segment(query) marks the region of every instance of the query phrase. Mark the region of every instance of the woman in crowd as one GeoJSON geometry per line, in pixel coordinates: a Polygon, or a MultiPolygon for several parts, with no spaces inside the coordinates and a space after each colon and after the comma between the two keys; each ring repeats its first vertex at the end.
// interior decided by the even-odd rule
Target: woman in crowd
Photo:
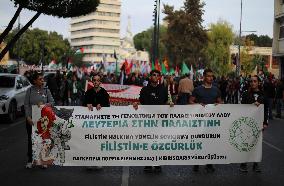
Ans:
{"type": "MultiPolygon", "coordinates": [[[[256,75],[253,75],[255,76],[252,76],[250,82],[249,89],[243,93],[241,103],[244,104],[253,104],[257,106],[264,103],[264,94],[261,87],[261,82],[260,78],[256,75]]],[[[247,163],[241,163],[239,170],[242,172],[248,172],[247,163]]],[[[261,172],[261,170],[259,164],[256,162],[254,162],[253,165],[253,171],[257,172],[261,172]]],[[[263,128],[265,128],[269,125],[268,124],[265,119],[265,121],[263,123],[263,128]]]]}
{"type": "MultiPolygon", "coordinates": [[[[54,100],[49,89],[45,87],[44,86],[44,79],[42,74],[40,73],[35,72],[32,76],[33,86],[32,86],[27,90],[25,98],[25,106],[26,124],[26,128],[28,136],[28,161],[26,165],[27,170],[28,169],[32,168],[32,142],[31,137],[32,131],[32,127],[34,124],[32,118],[32,107],[33,105],[37,105],[39,106],[45,104],[54,104],[54,100]]],[[[43,167],[46,168],[46,166],[43,167]]]]}

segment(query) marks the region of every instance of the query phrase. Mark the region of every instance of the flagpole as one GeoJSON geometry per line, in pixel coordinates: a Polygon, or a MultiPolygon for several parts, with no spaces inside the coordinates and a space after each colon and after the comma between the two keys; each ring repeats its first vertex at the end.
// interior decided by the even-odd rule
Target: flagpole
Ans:
{"type": "Polygon", "coordinates": [[[118,69],[117,67],[118,63],[117,65],[118,62],[116,58],[116,67],[115,74],[117,77],[118,73],[118,69]]]}
{"type": "Polygon", "coordinates": [[[115,49],[114,51],[114,57],[116,61],[115,74],[117,77],[118,73],[118,67],[117,69],[118,65],[117,62],[118,64],[118,61],[117,58],[118,60],[115,49]]]}

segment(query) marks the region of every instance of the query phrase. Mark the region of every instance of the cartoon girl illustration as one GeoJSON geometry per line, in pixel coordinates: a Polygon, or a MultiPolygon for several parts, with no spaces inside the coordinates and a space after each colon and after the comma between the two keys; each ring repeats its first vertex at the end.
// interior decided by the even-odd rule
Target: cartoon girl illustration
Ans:
{"type": "Polygon", "coordinates": [[[52,165],[54,160],[55,160],[55,159],[51,153],[50,154],[51,150],[51,141],[50,139],[47,139],[43,140],[42,144],[42,148],[39,155],[40,163],[42,166],[47,167],[48,165],[52,165]]]}

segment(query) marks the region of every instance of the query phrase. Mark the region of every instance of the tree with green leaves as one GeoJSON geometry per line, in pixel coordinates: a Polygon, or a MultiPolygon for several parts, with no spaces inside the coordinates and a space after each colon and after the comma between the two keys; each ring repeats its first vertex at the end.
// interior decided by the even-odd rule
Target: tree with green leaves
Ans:
{"type": "Polygon", "coordinates": [[[254,42],[254,46],[263,47],[272,47],[272,45],[273,39],[271,38],[267,35],[261,35],[259,36],[255,34],[251,34],[244,37],[248,39],[249,39],[254,42]]]}
{"type": "Polygon", "coordinates": [[[16,21],[20,13],[24,8],[36,12],[36,13],[26,25],[20,29],[1,52],[0,55],[0,61],[4,56],[20,37],[32,24],[41,14],[44,14],[63,18],[74,17],[87,14],[95,11],[99,4],[99,0],[11,0],[18,7],[13,17],[4,31],[0,36],[0,43],[2,43],[4,39],[12,29],[14,24],[16,21]]]}
{"type": "MultiPolygon", "coordinates": [[[[141,51],[145,50],[146,51],[150,54],[150,58],[152,59],[152,43],[153,27],[148,29],[147,30],[137,34],[134,37],[134,43],[136,50],[141,50],[141,51]]],[[[167,30],[166,26],[160,25],[159,44],[159,53],[160,59],[158,60],[162,61],[166,56],[167,58],[167,50],[165,44],[165,38],[167,30]]]]}
{"type": "MultiPolygon", "coordinates": [[[[13,58],[20,58],[28,64],[33,64],[38,65],[41,58],[42,51],[41,44],[44,40],[44,46],[45,52],[44,61],[49,62],[53,60],[64,63],[66,61],[62,61],[65,52],[71,49],[68,39],[63,39],[63,36],[55,32],[49,32],[35,28],[37,29],[31,29],[33,30],[28,29],[16,43],[15,46],[10,49],[10,56],[13,58]]],[[[13,31],[9,33],[7,37],[5,38],[5,42],[9,43],[16,34],[17,30],[13,30],[13,31]]]]}
{"type": "Polygon", "coordinates": [[[256,54],[255,56],[254,54],[253,60],[253,64],[255,64],[255,67],[256,65],[258,71],[262,70],[262,71],[266,73],[267,71],[268,73],[268,70],[266,66],[264,57],[262,55],[256,54]]]}
{"type": "Polygon", "coordinates": [[[214,72],[217,76],[225,76],[230,72],[231,68],[231,60],[230,47],[234,40],[234,35],[232,27],[228,22],[221,20],[220,20],[215,24],[211,24],[209,29],[208,36],[209,40],[207,50],[208,67],[210,67],[214,72]]]}
{"type": "Polygon", "coordinates": [[[250,52],[252,49],[253,43],[254,42],[249,39],[246,39],[244,43],[245,43],[245,45],[242,50],[241,53],[241,57],[240,55],[241,61],[241,70],[242,72],[245,76],[246,77],[251,74],[254,70],[256,66],[255,62],[254,61],[254,56],[250,54],[250,52]]]}
{"type": "Polygon", "coordinates": [[[196,67],[198,63],[202,63],[205,58],[205,50],[207,45],[208,39],[206,32],[202,25],[203,21],[202,17],[204,13],[203,7],[205,6],[205,3],[198,0],[185,0],[184,4],[182,8],[178,10],[174,10],[174,6],[164,5],[163,12],[167,15],[164,19],[168,24],[168,28],[166,37],[165,42],[169,57],[170,61],[174,61],[176,65],[185,62],[188,64],[192,64],[196,67]]]}

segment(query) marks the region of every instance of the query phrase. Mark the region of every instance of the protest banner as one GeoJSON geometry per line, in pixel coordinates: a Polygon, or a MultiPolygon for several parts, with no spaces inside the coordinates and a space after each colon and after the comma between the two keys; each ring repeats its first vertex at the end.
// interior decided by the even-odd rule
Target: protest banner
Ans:
{"type": "Polygon", "coordinates": [[[215,164],[225,164],[247,162],[257,162],[261,161],[262,155],[262,135],[263,113],[263,104],[258,107],[254,105],[224,105],[207,105],[204,107],[200,105],[178,105],[173,107],[165,106],[139,106],[138,110],[134,110],[132,106],[108,107],[101,110],[90,111],[85,107],[69,107],[33,106],[33,115],[32,117],[34,122],[32,139],[33,141],[33,156],[34,164],[39,165],[86,166],[133,166],[168,165],[192,165],[215,164]]]}

